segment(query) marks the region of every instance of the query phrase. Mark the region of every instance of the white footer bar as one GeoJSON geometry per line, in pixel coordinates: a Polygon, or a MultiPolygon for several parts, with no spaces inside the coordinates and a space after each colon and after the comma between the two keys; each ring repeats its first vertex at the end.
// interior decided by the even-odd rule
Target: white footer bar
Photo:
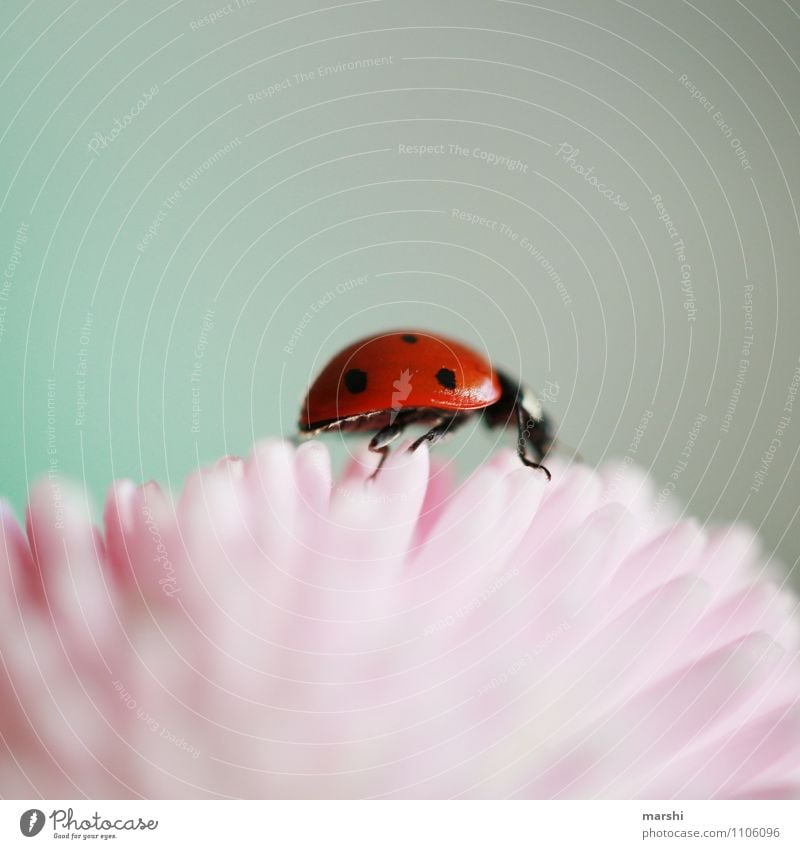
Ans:
{"type": "Polygon", "coordinates": [[[572,801],[58,801],[0,801],[0,847],[78,844],[155,847],[207,846],[238,847],[347,847],[353,849],[427,849],[431,847],[466,849],[523,849],[594,849],[635,847],[734,847],[784,849],[800,847],[800,803],[788,801],[692,801],[688,802],[572,801]]]}

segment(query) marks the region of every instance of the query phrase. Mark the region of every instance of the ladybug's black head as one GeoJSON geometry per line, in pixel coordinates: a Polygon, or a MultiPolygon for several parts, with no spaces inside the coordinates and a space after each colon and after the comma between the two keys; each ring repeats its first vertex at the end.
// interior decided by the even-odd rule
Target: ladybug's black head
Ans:
{"type": "Polygon", "coordinates": [[[532,448],[539,459],[543,458],[551,447],[553,440],[551,423],[535,393],[521,382],[498,370],[496,373],[501,385],[502,392],[501,397],[484,411],[484,420],[489,428],[513,426],[518,428],[520,435],[532,448]]]}

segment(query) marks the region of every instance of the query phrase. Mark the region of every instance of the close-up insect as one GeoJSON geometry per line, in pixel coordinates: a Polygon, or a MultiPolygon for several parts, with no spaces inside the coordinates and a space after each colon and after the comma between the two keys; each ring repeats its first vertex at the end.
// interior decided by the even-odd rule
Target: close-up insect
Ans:
{"type": "Polygon", "coordinates": [[[800,754],[800,340],[790,316],[800,314],[800,63],[800,0],[675,2],[603,0],[291,0],[4,2],[0,55],[0,353],[0,848],[52,830],[53,837],[113,837],[121,821],[146,824],[151,844],[224,842],[232,849],[273,843],[365,849],[443,832],[457,849],[590,846],[617,849],[670,834],[685,800],[687,827],[718,821],[741,837],[789,838],[799,832],[800,754]],[[236,813],[188,805],[191,800],[238,799],[236,813]],[[463,803],[513,798],[514,813],[463,803]]]}
{"type": "Polygon", "coordinates": [[[466,345],[438,334],[416,330],[394,330],[373,335],[355,342],[335,355],[311,384],[301,410],[298,426],[301,436],[311,437],[327,431],[354,432],[374,432],[368,448],[381,455],[374,477],[388,455],[389,447],[410,425],[422,425],[430,428],[410,445],[410,450],[415,450],[424,442],[435,443],[478,414],[483,413],[483,420],[489,428],[517,426],[517,452],[524,465],[544,471],[549,481],[551,474],[541,463],[553,443],[550,423],[534,393],[518,381],[493,366],[490,361],[466,345]],[[528,457],[528,446],[537,459],[528,457]]]}

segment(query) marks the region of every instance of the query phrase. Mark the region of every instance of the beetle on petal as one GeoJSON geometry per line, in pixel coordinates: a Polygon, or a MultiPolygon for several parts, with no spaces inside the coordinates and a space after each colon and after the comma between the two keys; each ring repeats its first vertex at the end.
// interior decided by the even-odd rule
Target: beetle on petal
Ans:
{"type": "Polygon", "coordinates": [[[462,343],[435,333],[416,330],[395,330],[369,336],[343,349],[330,360],[310,386],[301,410],[298,426],[301,436],[311,437],[326,431],[374,432],[368,449],[382,455],[373,477],[379,470],[389,452],[389,447],[410,425],[424,425],[429,429],[411,444],[410,450],[415,450],[424,442],[435,443],[480,412],[489,428],[515,425],[518,433],[517,453],[526,466],[543,470],[549,481],[551,473],[541,463],[553,443],[550,423],[537,397],[519,382],[493,366],[486,358],[462,343]],[[536,459],[528,457],[528,446],[536,459]]]}

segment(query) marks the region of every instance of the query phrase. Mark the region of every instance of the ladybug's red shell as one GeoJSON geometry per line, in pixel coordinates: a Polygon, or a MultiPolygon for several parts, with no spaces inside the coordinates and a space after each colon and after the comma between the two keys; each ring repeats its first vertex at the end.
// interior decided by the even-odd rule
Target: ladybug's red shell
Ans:
{"type": "Polygon", "coordinates": [[[473,350],[454,340],[421,331],[390,331],[362,339],[339,352],[325,367],[311,386],[302,408],[299,425],[306,431],[346,418],[405,408],[428,408],[450,411],[477,410],[494,404],[502,394],[501,385],[489,362],[473,350]]]}

